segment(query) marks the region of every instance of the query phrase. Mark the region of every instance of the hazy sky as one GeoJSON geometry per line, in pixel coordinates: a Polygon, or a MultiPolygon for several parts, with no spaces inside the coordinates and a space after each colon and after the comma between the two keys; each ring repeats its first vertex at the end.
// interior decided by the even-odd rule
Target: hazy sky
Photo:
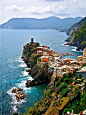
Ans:
{"type": "Polygon", "coordinates": [[[12,18],[18,17],[21,18],[26,18],[24,17],[33,18],[45,18],[51,16],[56,16],[60,18],[74,17],[81,16],[83,17],[86,16],[86,0],[0,0],[0,24],[5,22],[12,18]]]}

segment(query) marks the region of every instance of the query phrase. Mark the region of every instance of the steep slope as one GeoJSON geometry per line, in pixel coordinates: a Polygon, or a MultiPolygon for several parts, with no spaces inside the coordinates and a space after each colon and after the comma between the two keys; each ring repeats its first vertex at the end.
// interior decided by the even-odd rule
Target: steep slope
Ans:
{"type": "Polygon", "coordinates": [[[69,74],[65,76],[65,75],[61,78],[59,78],[55,81],[54,86],[53,86],[49,89],[44,91],[44,95],[42,99],[36,103],[34,103],[34,107],[29,107],[27,111],[24,113],[21,114],[24,115],[59,115],[66,114],[69,110],[71,113],[73,109],[74,114],[78,114],[82,111],[86,109],[86,84],[82,82],[85,80],[81,78],[82,79],[77,79],[77,77],[76,72],[72,73],[74,74],[70,73],[69,74]],[[82,92],[82,88],[84,88],[83,91],[83,95],[82,92]],[[74,85],[72,84],[74,81],[74,85]],[[75,81],[74,79],[75,76],[75,81]],[[80,86],[81,85],[83,86],[80,86]]]}
{"type": "Polygon", "coordinates": [[[61,19],[57,17],[49,17],[47,18],[42,19],[28,18],[15,18],[11,19],[7,22],[1,25],[0,26],[1,29],[56,29],[63,30],[63,31],[67,29],[73,25],[75,23],[82,19],[81,17],[73,18],[69,18],[61,19]]]}
{"type": "Polygon", "coordinates": [[[86,17],[84,18],[79,22],[72,27],[68,32],[67,34],[68,34],[71,36],[65,41],[69,42],[67,44],[69,45],[76,46],[78,51],[79,50],[81,49],[82,51],[86,46],[86,17]]]}
{"type": "Polygon", "coordinates": [[[77,23],[70,27],[67,31],[67,35],[72,35],[72,33],[81,27],[86,21],[86,17],[85,17],[77,23]]]}

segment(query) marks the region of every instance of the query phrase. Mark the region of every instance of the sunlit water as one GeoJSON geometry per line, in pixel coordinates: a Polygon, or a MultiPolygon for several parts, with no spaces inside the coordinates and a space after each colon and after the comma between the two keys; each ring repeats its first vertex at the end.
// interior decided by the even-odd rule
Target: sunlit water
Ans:
{"type": "Polygon", "coordinates": [[[82,55],[82,52],[76,52],[75,47],[68,46],[64,46],[64,40],[68,37],[64,32],[60,32],[51,30],[25,30],[7,29],[9,30],[4,29],[2,30],[0,30],[0,115],[10,115],[18,111],[19,115],[27,110],[28,107],[33,106],[33,104],[39,100],[43,96],[43,92],[47,85],[48,84],[44,84],[32,87],[26,88],[25,85],[27,79],[32,79],[32,77],[28,75],[28,74],[26,71],[27,67],[26,65],[21,59],[23,49],[23,45],[24,45],[28,42],[30,42],[30,38],[32,37],[34,38],[36,42],[40,42],[41,45],[45,45],[50,46],[50,48],[54,50],[58,53],[59,53],[67,52],[74,53],[74,56],[65,56],[68,58],[73,58],[77,59],[77,58],[78,55],[82,55]],[[22,87],[27,98],[18,102],[17,103],[15,96],[11,92],[12,89],[16,87],[22,87]]]}

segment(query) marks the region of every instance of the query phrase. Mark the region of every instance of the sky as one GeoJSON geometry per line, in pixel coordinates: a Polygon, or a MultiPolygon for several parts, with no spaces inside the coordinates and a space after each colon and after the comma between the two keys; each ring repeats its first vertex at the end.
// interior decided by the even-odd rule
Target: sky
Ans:
{"type": "Polygon", "coordinates": [[[77,17],[85,17],[86,15],[86,0],[0,0],[0,24],[7,22],[9,19],[14,18],[35,18],[39,19],[48,17],[53,16],[59,17],[60,18],[77,17]]]}

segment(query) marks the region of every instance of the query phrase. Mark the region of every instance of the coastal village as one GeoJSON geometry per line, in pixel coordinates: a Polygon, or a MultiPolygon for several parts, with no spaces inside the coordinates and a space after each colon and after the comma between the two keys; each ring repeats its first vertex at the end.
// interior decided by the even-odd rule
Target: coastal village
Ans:
{"type": "Polygon", "coordinates": [[[80,76],[78,75],[83,74],[84,79],[86,79],[85,74],[86,76],[86,67],[81,68],[82,65],[86,64],[86,47],[83,51],[83,56],[78,56],[77,60],[75,59],[64,58],[64,59],[61,57],[69,55],[74,55],[70,53],[63,53],[59,54],[48,47],[44,45],[42,46],[37,47],[37,54],[41,55],[40,56],[37,61],[37,65],[41,66],[41,67],[45,64],[47,63],[48,65],[48,72],[53,72],[53,77],[52,75],[51,81],[52,81],[57,77],[63,77],[64,74],[72,73],[75,71],[73,70],[79,69],[81,70],[77,71],[77,75],[80,76]]]}
{"type": "MultiPolygon", "coordinates": [[[[35,115],[35,111],[37,115],[63,115],[60,113],[67,113],[64,115],[79,115],[73,113],[77,113],[77,111],[73,110],[75,107],[72,110],[68,109],[69,102],[71,102],[71,106],[73,106],[72,101],[74,101],[77,97],[77,99],[79,98],[80,100],[80,95],[85,96],[86,80],[86,47],[83,51],[83,55],[77,57],[77,61],[76,59],[62,58],[63,57],[69,55],[74,55],[70,53],[63,53],[59,54],[55,51],[51,49],[50,48],[50,47],[43,45],[41,46],[40,44],[36,43],[35,43],[33,38],[31,38],[31,41],[28,45],[28,47],[32,47],[32,49],[30,49],[28,50],[25,48],[27,45],[25,46],[24,45],[24,54],[26,50],[26,53],[26,54],[23,55],[23,58],[25,58],[24,56],[31,50],[33,49],[33,46],[34,46],[37,44],[39,46],[35,47],[33,52],[27,60],[32,57],[31,56],[31,55],[35,55],[37,56],[36,60],[37,58],[35,65],[36,63],[36,68],[40,69],[37,67],[44,68],[46,64],[47,65],[48,71],[48,73],[52,73],[50,77],[50,81],[46,89],[46,91],[44,91],[44,99],[41,99],[43,100],[34,104],[34,107],[30,108],[28,108],[28,111],[23,115],[27,115],[30,111],[30,115],[35,115]],[[66,109],[68,110],[64,109],[64,108],[68,108],[66,109]],[[37,105],[39,106],[36,106],[37,105]],[[44,112],[45,111],[47,112],[44,112]]],[[[28,79],[26,84],[29,84],[33,82],[35,86],[36,85],[39,83],[37,82],[41,83],[43,82],[37,81],[39,82],[35,81],[40,79],[41,75],[39,75],[39,78],[37,78],[39,73],[39,71],[35,69],[36,70],[32,69],[35,67],[32,67],[30,71],[29,69],[28,72],[32,71],[33,74],[33,71],[37,71],[38,74],[37,75],[35,78],[33,77],[34,80],[31,81],[29,80],[28,79]]],[[[85,115],[86,113],[86,108],[85,108],[79,113],[81,115],[85,115]]],[[[85,107],[85,103],[84,101],[82,102],[83,101],[79,102],[81,105],[79,106],[83,105],[81,103],[83,103],[85,107]]],[[[27,85],[30,87],[31,85],[27,85]]],[[[83,100],[84,96],[81,100],[83,100]]],[[[29,62],[25,63],[28,64],[28,63],[29,62]]],[[[33,60],[33,57],[32,58],[33,60]]],[[[33,84],[32,85],[33,86],[33,84]]]]}

